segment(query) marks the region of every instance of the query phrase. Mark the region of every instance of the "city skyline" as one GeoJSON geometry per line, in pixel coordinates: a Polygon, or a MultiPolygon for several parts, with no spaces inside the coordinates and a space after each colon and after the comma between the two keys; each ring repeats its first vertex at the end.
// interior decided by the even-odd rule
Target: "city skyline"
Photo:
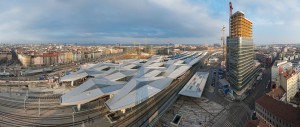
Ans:
{"type": "MultiPolygon", "coordinates": [[[[83,43],[87,42],[106,43],[129,43],[135,41],[152,43],[169,42],[175,43],[204,44],[220,43],[221,29],[224,24],[226,28],[225,35],[228,35],[228,22],[229,16],[228,1],[204,0],[206,1],[187,1],[179,0],[173,1],[169,0],[161,1],[156,0],[142,1],[133,0],[129,1],[90,1],[86,2],[76,1],[32,1],[30,0],[24,3],[13,1],[6,2],[0,5],[1,12],[0,17],[2,20],[0,26],[0,42],[44,42],[83,43]]],[[[287,43],[297,43],[298,39],[297,36],[298,30],[296,29],[299,25],[297,17],[292,16],[292,14],[299,12],[297,8],[300,3],[299,1],[291,1],[287,2],[281,1],[268,2],[264,1],[241,1],[233,0],[233,7],[234,12],[241,10],[253,21],[254,44],[287,43]]]]}

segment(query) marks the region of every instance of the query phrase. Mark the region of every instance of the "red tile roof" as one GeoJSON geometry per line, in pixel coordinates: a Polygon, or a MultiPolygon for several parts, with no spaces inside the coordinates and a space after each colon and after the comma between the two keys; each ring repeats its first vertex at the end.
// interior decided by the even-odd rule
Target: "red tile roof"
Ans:
{"type": "Polygon", "coordinates": [[[259,123],[259,120],[251,120],[247,121],[244,127],[257,127],[259,123]]]}
{"type": "Polygon", "coordinates": [[[283,75],[286,79],[287,80],[291,77],[296,74],[294,69],[290,70],[288,70],[283,73],[283,75]]]}
{"type": "Polygon", "coordinates": [[[277,100],[281,99],[283,96],[285,92],[281,87],[280,85],[279,87],[277,87],[273,89],[268,93],[266,94],[272,97],[277,100]]]}
{"type": "Polygon", "coordinates": [[[56,53],[47,53],[42,55],[44,57],[57,57],[59,55],[56,53]]]}
{"type": "Polygon", "coordinates": [[[245,125],[243,126],[246,127],[270,127],[262,120],[259,119],[255,120],[251,120],[247,121],[245,125]]]}
{"type": "Polygon", "coordinates": [[[292,126],[300,127],[300,108],[296,108],[291,105],[285,103],[280,101],[278,101],[267,95],[265,95],[256,100],[256,103],[275,116],[288,123],[292,124],[292,126]]]}

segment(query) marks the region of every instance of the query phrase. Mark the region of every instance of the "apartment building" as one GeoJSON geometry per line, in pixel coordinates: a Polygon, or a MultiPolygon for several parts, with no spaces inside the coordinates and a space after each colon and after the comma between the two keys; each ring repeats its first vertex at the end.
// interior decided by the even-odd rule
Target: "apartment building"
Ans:
{"type": "Polygon", "coordinates": [[[291,62],[284,61],[280,60],[279,60],[275,61],[275,62],[271,69],[271,75],[272,79],[271,77],[272,82],[274,82],[279,85],[278,81],[277,83],[279,76],[279,74],[284,71],[292,69],[293,66],[291,62]]]}
{"type": "Polygon", "coordinates": [[[296,108],[291,105],[285,103],[281,101],[276,100],[271,97],[267,95],[265,95],[255,101],[257,102],[255,104],[255,109],[257,117],[271,127],[300,127],[300,108],[296,108]]]}
{"type": "Polygon", "coordinates": [[[280,75],[280,84],[282,87],[286,92],[286,101],[289,102],[290,102],[290,99],[294,97],[296,94],[298,90],[298,75],[294,69],[293,69],[285,71],[281,74],[280,75]]]}

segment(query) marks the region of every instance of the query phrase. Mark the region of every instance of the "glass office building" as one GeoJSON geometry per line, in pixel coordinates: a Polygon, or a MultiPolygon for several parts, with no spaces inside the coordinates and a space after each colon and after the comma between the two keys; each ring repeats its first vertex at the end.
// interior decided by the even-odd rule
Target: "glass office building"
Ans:
{"type": "Polygon", "coordinates": [[[254,46],[252,36],[252,23],[250,20],[246,19],[243,12],[239,11],[235,13],[230,17],[230,34],[227,38],[226,51],[227,51],[226,56],[226,71],[227,69],[226,77],[232,89],[237,93],[236,91],[239,91],[249,84],[250,84],[254,83],[255,79],[254,66],[254,46]]]}

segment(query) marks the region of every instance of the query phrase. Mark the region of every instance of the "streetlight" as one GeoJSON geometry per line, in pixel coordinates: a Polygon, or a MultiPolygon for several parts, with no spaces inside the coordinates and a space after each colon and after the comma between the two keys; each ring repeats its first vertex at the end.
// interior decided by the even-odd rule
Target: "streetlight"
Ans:
{"type": "Polygon", "coordinates": [[[72,107],[73,112],[72,117],[72,123],[73,127],[74,127],[75,115],[75,107],[72,107]]]}
{"type": "Polygon", "coordinates": [[[26,96],[25,94],[24,101],[24,111],[26,111],[26,96]]]}
{"type": "Polygon", "coordinates": [[[39,99],[39,117],[40,115],[40,97],[39,99]]]}
{"type": "Polygon", "coordinates": [[[75,112],[73,111],[72,119],[73,117],[72,121],[73,119],[73,127],[74,127],[74,116],[75,112]]]}

